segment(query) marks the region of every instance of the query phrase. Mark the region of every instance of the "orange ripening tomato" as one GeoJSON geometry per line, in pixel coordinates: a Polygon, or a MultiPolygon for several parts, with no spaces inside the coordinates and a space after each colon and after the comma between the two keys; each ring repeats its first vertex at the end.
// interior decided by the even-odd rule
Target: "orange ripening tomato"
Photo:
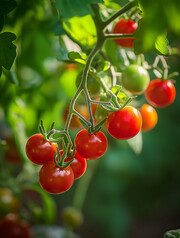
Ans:
{"type": "Polygon", "coordinates": [[[145,104],[140,108],[140,112],[142,117],[142,131],[144,132],[148,131],[152,129],[156,126],[158,120],[158,116],[156,110],[151,106],[147,104],[145,104]]]}

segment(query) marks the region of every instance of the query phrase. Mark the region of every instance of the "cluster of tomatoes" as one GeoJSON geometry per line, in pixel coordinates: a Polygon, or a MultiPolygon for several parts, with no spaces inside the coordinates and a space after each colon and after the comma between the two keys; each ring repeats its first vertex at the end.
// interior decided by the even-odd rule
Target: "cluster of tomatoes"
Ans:
{"type": "MultiPolygon", "coordinates": [[[[91,134],[87,129],[83,129],[76,135],[74,143],[76,150],[71,154],[64,157],[63,154],[63,150],[58,151],[58,147],[56,143],[45,140],[43,134],[36,134],[30,137],[26,145],[26,153],[29,159],[34,163],[42,166],[39,173],[39,182],[43,189],[52,194],[60,194],[70,189],[75,179],[79,179],[86,171],[86,160],[94,160],[103,156],[106,151],[108,142],[106,136],[102,131],[97,131],[91,134]]],[[[134,95],[145,94],[145,96],[150,105],[144,104],[139,110],[132,106],[126,106],[105,115],[107,117],[106,126],[107,130],[112,137],[121,140],[127,140],[137,135],[140,130],[145,131],[151,130],[156,125],[158,118],[156,110],[152,106],[160,108],[168,106],[174,101],[176,93],[175,87],[171,80],[157,79],[151,80],[147,71],[144,67],[137,65],[128,65],[122,73],[121,82],[123,87],[134,95]]],[[[122,19],[114,26],[114,33],[133,33],[137,26],[137,24],[131,20],[122,19]]],[[[126,48],[133,48],[133,43],[134,39],[115,39],[116,44],[126,48]]],[[[94,81],[89,78],[87,87],[91,95],[91,91],[96,90],[95,94],[99,93],[100,87],[98,82],[95,88],[94,85],[94,81]]],[[[92,109],[95,120],[99,108],[101,105],[92,104],[92,109]]],[[[75,109],[83,116],[88,119],[89,114],[87,108],[85,107],[87,113],[83,114],[84,110],[75,109]]],[[[79,123],[78,117],[73,115],[71,123],[74,119],[74,125],[78,127],[79,123]]],[[[77,88],[80,83],[82,76],[80,75],[77,81],[77,88]]],[[[67,112],[65,112],[64,117],[67,118],[67,112]]]]}

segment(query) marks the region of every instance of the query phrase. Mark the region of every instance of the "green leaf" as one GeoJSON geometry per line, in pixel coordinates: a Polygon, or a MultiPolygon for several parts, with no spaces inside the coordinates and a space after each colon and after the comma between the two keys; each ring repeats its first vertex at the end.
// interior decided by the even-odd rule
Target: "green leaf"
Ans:
{"type": "Polygon", "coordinates": [[[62,22],[57,20],[58,19],[53,19],[51,24],[51,28],[54,33],[56,34],[54,35],[60,35],[65,34],[65,31],[63,27],[62,22]]]}
{"type": "Polygon", "coordinates": [[[137,154],[140,154],[142,150],[143,143],[142,134],[140,131],[136,136],[128,140],[127,141],[127,142],[132,150],[137,154]]]}
{"type": "Polygon", "coordinates": [[[128,59],[125,53],[125,50],[120,48],[118,45],[117,46],[113,40],[107,40],[105,43],[105,48],[106,54],[112,65],[116,66],[116,68],[120,71],[122,71],[123,67],[126,67],[124,66],[129,64],[129,63],[128,59]]]}
{"type": "Polygon", "coordinates": [[[11,82],[12,83],[16,85],[17,87],[19,83],[15,73],[13,73],[15,72],[11,70],[9,71],[5,69],[3,71],[6,76],[11,82]]]}
{"type": "Polygon", "coordinates": [[[159,53],[165,55],[169,55],[169,50],[168,45],[169,43],[166,37],[167,34],[165,33],[163,34],[158,36],[155,42],[155,47],[158,51],[159,53]]]}
{"type": "Polygon", "coordinates": [[[167,231],[164,236],[164,238],[180,238],[180,229],[175,230],[167,231]]]}
{"type": "Polygon", "coordinates": [[[2,30],[4,23],[4,17],[3,14],[2,16],[0,12],[0,32],[2,30]]]}
{"type": "Polygon", "coordinates": [[[82,17],[74,17],[70,19],[63,22],[63,26],[66,31],[70,34],[73,39],[81,45],[85,45],[87,47],[93,46],[96,42],[96,29],[92,17],[89,15],[82,17]]]}
{"type": "Polygon", "coordinates": [[[99,62],[98,63],[98,67],[97,65],[96,70],[100,72],[103,71],[107,71],[110,67],[110,62],[108,61],[101,61],[99,62]]]}
{"type": "Polygon", "coordinates": [[[4,15],[7,14],[13,10],[17,5],[16,1],[12,0],[1,0],[0,5],[0,13],[4,15]]]}
{"type": "Polygon", "coordinates": [[[69,52],[68,55],[69,59],[76,62],[83,64],[86,64],[87,56],[86,54],[82,53],[80,53],[72,51],[73,52],[69,52]]]}
{"type": "Polygon", "coordinates": [[[2,66],[8,70],[10,70],[11,67],[13,63],[16,56],[16,46],[11,42],[13,41],[17,38],[16,37],[13,33],[7,32],[3,32],[5,33],[0,34],[0,67],[2,67],[2,66]]]}
{"type": "Polygon", "coordinates": [[[42,219],[45,224],[48,224],[53,223],[53,222],[55,218],[56,210],[56,206],[54,201],[48,193],[43,190],[40,186],[33,185],[33,186],[27,188],[29,189],[37,192],[41,195],[43,206],[42,219]]]}
{"type": "Polygon", "coordinates": [[[136,54],[139,54],[145,52],[154,50],[155,41],[159,35],[164,34],[164,32],[169,31],[174,33],[178,35],[180,32],[180,13],[179,0],[158,0],[160,1],[154,0],[139,0],[140,3],[144,12],[143,11],[144,17],[140,20],[138,22],[138,27],[134,34],[135,41],[134,42],[134,49],[136,54]],[[159,16],[161,20],[157,20],[159,19],[159,16]]]}
{"type": "Polygon", "coordinates": [[[63,39],[60,38],[59,41],[60,48],[59,49],[59,53],[57,57],[57,60],[60,61],[68,61],[68,51],[66,46],[63,40],[63,39]]]}
{"type": "Polygon", "coordinates": [[[58,13],[59,11],[60,18],[65,19],[71,18],[75,16],[84,16],[93,13],[90,7],[90,4],[95,3],[103,3],[103,0],[83,0],[83,2],[82,4],[82,0],[75,0],[71,1],[67,0],[56,0],[56,1],[54,4],[54,5],[57,9],[58,13]]]}
{"type": "Polygon", "coordinates": [[[2,30],[4,23],[4,15],[7,14],[13,10],[17,5],[16,1],[12,0],[1,0],[0,3],[0,31],[2,30]]]}

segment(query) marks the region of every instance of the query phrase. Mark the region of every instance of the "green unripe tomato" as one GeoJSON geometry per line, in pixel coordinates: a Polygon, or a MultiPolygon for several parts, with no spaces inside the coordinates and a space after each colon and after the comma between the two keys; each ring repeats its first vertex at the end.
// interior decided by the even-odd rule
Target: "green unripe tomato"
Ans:
{"type": "Polygon", "coordinates": [[[81,212],[75,208],[71,207],[68,207],[64,208],[64,209],[62,213],[62,219],[65,224],[66,225],[71,228],[74,228],[80,226],[83,222],[83,216],[81,212]]]}
{"type": "Polygon", "coordinates": [[[124,71],[123,70],[122,77],[122,84],[126,89],[134,94],[138,94],[137,95],[141,94],[145,91],[149,84],[150,80],[149,74],[148,73],[146,69],[141,66],[135,65],[128,65],[124,71]]]}
{"type": "MultiPolygon", "coordinates": [[[[97,80],[90,76],[88,76],[87,81],[87,87],[90,94],[90,95],[94,96],[99,95],[101,87],[99,82],[97,80]]],[[[81,73],[77,76],[76,81],[76,85],[78,88],[82,79],[82,73],[81,73]]]]}

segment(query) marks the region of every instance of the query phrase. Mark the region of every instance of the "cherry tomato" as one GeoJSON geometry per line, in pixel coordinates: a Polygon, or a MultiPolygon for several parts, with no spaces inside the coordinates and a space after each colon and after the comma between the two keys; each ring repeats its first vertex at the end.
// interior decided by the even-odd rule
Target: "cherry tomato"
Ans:
{"type": "Polygon", "coordinates": [[[84,130],[82,130],[76,135],[75,140],[76,149],[79,155],[80,155],[84,158],[89,159],[97,159],[101,157],[106,151],[107,147],[107,139],[105,135],[100,131],[96,133],[90,134],[88,132],[85,128],[84,130]]]}
{"type": "MultiPolygon", "coordinates": [[[[72,157],[70,157],[66,158],[64,162],[68,162],[73,159],[75,159],[71,162],[70,167],[72,168],[74,175],[74,179],[79,179],[77,178],[83,177],[81,176],[85,173],[87,165],[86,160],[77,153],[77,151],[75,151],[75,155],[72,157]]],[[[61,157],[63,153],[63,150],[60,151],[61,157]]]]}
{"type": "Polygon", "coordinates": [[[128,90],[134,94],[141,94],[145,91],[149,84],[150,78],[148,73],[146,69],[140,66],[136,65],[130,65],[126,67],[122,74],[122,76],[121,81],[122,79],[122,85],[128,90]]]}
{"type": "Polygon", "coordinates": [[[145,96],[148,102],[152,105],[158,108],[165,107],[173,103],[174,100],[176,95],[176,90],[174,85],[171,80],[153,79],[155,80],[150,81],[148,88],[146,89],[145,96]]]}
{"type": "Polygon", "coordinates": [[[65,192],[70,189],[74,181],[74,176],[73,171],[69,165],[67,168],[61,168],[57,166],[54,162],[54,160],[51,160],[44,164],[40,170],[39,175],[39,181],[42,188],[49,193],[56,194],[64,193],[65,192]]]}
{"type": "Polygon", "coordinates": [[[107,129],[108,131],[114,138],[122,140],[126,140],[131,138],[135,136],[140,131],[142,124],[142,120],[140,112],[135,108],[131,106],[127,106],[125,107],[119,111],[114,112],[110,113],[110,114],[107,119],[107,129]]]}
{"type": "Polygon", "coordinates": [[[50,160],[53,160],[54,158],[54,154],[56,151],[57,144],[56,143],[52,143],[45,140],[42,134],[35,134],[29,138],[26,144],[26,153],[28,157],[32,162],[36,164],[41,165],[45,163],[50,160]]]}
{"type": "Polygon", "coordinates": [[[17,215],[11,213],[9,214],[3,218],[4,219],[0,221],[0,237],[3,238],[31,238],[33,237],[31,232],[29,224],[25,221],[19,220],[17,215]]]}
{"type": "Polygon", "coordinates": [[[6,188],[0,188],[0,217],[2,217],[11,212],[17,212],[19,210],[20,204],[19,200],[13,196],[13,195],[12,191],[6,188]]]}
{"type": "MultiPolygon", "coordinates": [[[[120,33],[129,34],[133,33],[136,29],[138,25],[132,20],[121,19],[121,20],[116,23],[113,30],[113,33],[120,33]]],[[[128,39],[114,39],[114,40],[116,44],[125,48],[133,48],[133,45],[134,39],[130,39],[126,38],[128,39]]]]}
{"type": "MultiPolygon", "coordinates": [[[[88,76],[87,81],[87,86],[88,90],[92,97],[93,96],[99,95],[101,87],[99,82],[97,80],[90,76],[88,76]]],[[[82,73],[80,73],[76,79],[76,85],[78,88],[82,79],[82,73]]]]}
{"type": "Polygon", "coordinates": [[[155,109],[151,106],[147,104],[145,104],[140,108],[140,112],[142,117],[142,130],[143,132],[148,131],[154,128],[157,123],[158,119],[157,113],[155,109]]]}

